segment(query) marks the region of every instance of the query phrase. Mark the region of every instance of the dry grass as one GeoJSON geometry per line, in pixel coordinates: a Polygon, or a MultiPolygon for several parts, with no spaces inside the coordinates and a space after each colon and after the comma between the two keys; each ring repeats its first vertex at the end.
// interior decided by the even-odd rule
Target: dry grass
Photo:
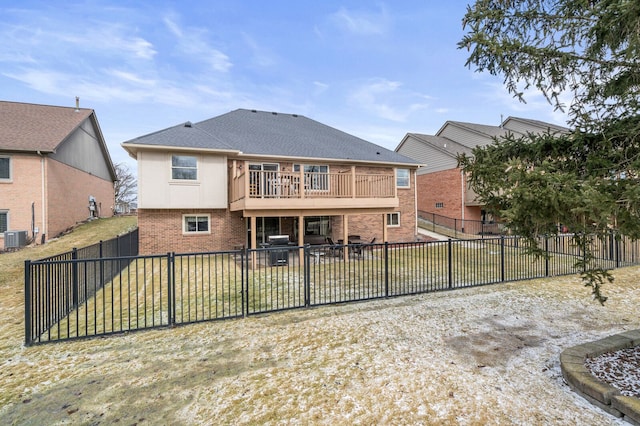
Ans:
{"type": "Polygon", "coordinates": [[[604,308],[593,302],[576,277],[536,280],[368,302],[293,311],[222,322],[207,322],[187,326],[25,348],[22,344],[22,277],[18,274],[16,283],[2,278],[0,341],[2,364],[0,371],[0,424],[468,424],[527,424],[606,425],[618,422],[570,391],[560,377],[558,355],[564,348],[640,326],[638,268],[616,270],[616,283],[605,286],[609,300],[604,308]]]}
{"type": "MultiPolygon", "coordinates": [[[[0,308],[2,323],[0,330],[0,351],[20,345],[24,338],[24,261],[39,259],[68,251],[74,248],[79,248],[96,243],[102,240],[107,240],[135,228],[137,221],[136,216],[120,216],[114,218],[95,220],[76,227],[73,232],[67,234],[60,238],[54,239],[43,245],[27,247],[21,250],[13,252],[7,252],[0,254],[0,308]]],[[[0,396],[0,403],[4,400],[0,396]]]]}

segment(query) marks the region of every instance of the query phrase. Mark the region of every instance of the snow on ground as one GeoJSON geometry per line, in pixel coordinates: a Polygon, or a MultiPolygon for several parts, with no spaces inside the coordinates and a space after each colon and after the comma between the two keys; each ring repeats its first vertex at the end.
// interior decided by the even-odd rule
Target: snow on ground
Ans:
{"type": "Polygon", "coordinates": [[[2,346],[0,424],[318,424],[531,425],[626,425],[572,392],[562,379],[558,356],[566,348],[625,331],[640,328],[638,267],[616,271],[616,282],[604,288],[609,299],[604,307],[594,302],[576,277],[516,282],[453,291],[291,311],[222,322],[213,322],[106,338],[32,347],[2,346]]]}
{"type": "Polygon", "coordinates": [[[603,354],[597,357],[588,359],[585,363],[586,367],[594,376],[618,389],[622,395],[633,397],[640,398],[640,346],[624,349],[603,354]]]}

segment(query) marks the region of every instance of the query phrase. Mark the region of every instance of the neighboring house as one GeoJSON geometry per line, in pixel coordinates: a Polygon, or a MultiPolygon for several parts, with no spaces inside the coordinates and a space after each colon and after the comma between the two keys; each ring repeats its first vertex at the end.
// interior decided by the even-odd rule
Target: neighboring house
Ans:
{"type": "Polygon", "coordinates": [[[10,230],[9,236],[14,235],[11,231],[26,231],[27,240],[41,243],[60,234],[77,223],[91,217],[111,216],[114,203],[114,183],[116,175],[94,111],[90,109],[53,106],[0,101],[0,248],[5,248],[4,232],[10,230]]]}
{"type": "Polygon", "coordinates": [[[138,220],[141,253],[191,252],[234,249],[240,247],[258,247],[275,235],[287,236],[294,243],[323,243],[328,236],[336,242],[354,234],[367,241],[414,241],[417,235],[415,181],[416,161],[300,115],[240,109],[197,123],[185,123],[128,141],[121,144],[138,162],[138,220]]]}
{"type": "Polygon", "coordinates": [[[567,128],[540,121],[514,117],[509,117],[499,126],[494,126],[452,121],[447,121],[434,136],[414,133],[407,133],[395,151],[416,160],[425,165],[417,171],[418,203],[418,210],[457,219],[489,221],[493,219],[488,217],[476,195],[468,186],[467,178],[457,166],[457,154],[471,155],[473,148],[490,144],[494,141],[494,138],[512,134],[516,136],[532,133],[541,134],[547,132],[568,132],[567,128]]]}

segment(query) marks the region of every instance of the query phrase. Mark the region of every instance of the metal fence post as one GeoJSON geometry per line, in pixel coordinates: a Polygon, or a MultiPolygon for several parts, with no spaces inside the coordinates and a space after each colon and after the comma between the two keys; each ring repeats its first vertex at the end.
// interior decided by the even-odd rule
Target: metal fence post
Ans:
{"type": "Polygon", "coordinates": [[[248,257],[246,248],[243,244],[240,254],[241,284],[241,306],[242,316],[246,317],[245,303],[247,303],[247,296],[245,293],[245,287],[248,291],[248,281],[247,283],[248,272],[245,271],[245,267],[249,265],[245,265],[246,260],[248,257]]]}
{"type": "Polygon", "coordinates": [[[450,237],[448,240],[448,285],[449,289],[453,289],[453,269],[452,248],[452,240],[450,237]]]}
{"type": "Polygon", "coordinates": [[[310,283],[311,279],[310,268],[310,244],[305,244],[303,249],[304,255],[303,263],[305,271],[304,276],[303,282],[304,294],[304,299],[305,307],[310,307],[310,283]]]}
{"type": "Polygon", "coordinates": [[[175,297],[175,264],[174,253],[168,252],[167,255],[167,273],[168,277],[167,281],[168,289],[167,287],[168,311],[168,325],[173,325],[175,322],[175,306],[176,302],[175,297]]]}
{"type": "MultiPolygon", "coordinates": [[[[100,287],[101,289],[104,285],[104,271],[103,250],[103,242],[101,239],[99,242],[99,259],[100,259],[99,263],[100,269],[99,267],[100,275],[100,287]]],[[[98,288],[96,286],[96,292],[98,288]]],[[[103,301],[104,303],[104,299],[103,297],[103,301]]]]}
{"type": "Polygon", "coordinates": [[[549,275],[549,262],[550,258],[549,249],[549,236],[545,234],[545,276],[548,277],[549,275]]]}
{"type": "Polygon", "coordinates": [[[384,266],[385,270],[384,277],[385,293],[385,297],[389,297],[389,244],[386,240],[385,242],[384,255],[384,266]]]}
{"type": "Polygon", "coordinates": [[[79,289],[78,270],[77,257],[78,259],[77,251],[77,247],[72,249],[71,257],[73,262],[72,265],[72,299],[73,307],[76,308],[78,307],[78,297],[79,289]]]}
{"type": "Polygon", "coordinates": [[[31,334],[31,272],[31,261],[26,259],[24,265],[25,269],[24,281],[25,301],[25,345],[28,346],[33,342],[33,337],[31,334]]]}
{"type": "Polygon", "coordinates": [[[243,292],[245,295],[243,307],[243,317],[249,316],[249,306],[250,302],[249,291],[249,280],[250,278],[249,269],[252,262],[250,259],[254,256],[255,252],[251,254],[249,249],[245,249],[245,265],[243,269],[246,273],[245,279],[243,282],[243,292]]]}
{"type": "Polygon", "coordinates": [[[505,267],[506,269],[505,260],[505,236],[501,234],[501,282],[505,282],[505,267]]]}

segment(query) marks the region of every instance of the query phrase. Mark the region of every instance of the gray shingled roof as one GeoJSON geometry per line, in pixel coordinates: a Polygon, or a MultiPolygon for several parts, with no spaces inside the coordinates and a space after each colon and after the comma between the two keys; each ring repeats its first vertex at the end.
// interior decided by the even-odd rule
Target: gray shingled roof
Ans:
{"type": "Polygon", "coordinates": [[[419,165],[416,161],[402,155],[303,116],[295,114],[287,114],[240,109],[200,122],[179,125],[122,143],[125,150],[130,145],[142,145],[219,150],[235,150],[244,155],[271,156],[343,160],[419,165]]]}
{"type": "MultiPolygon", "coordinates": [[[[509,133],[517,133],[507,129],[497,126],[488,125],[456,121],[446,121],[448,123],[462,127],[470,131],[480,133],[489,138],[498,137],[503,136],[509,133]]],[[[446,126],[446,122],[444,127],[446,126]]]]}
{"type": "Polygon", "coordinates": [[[78,109],[67,107],[0,101],[0,150],[33,152],[37,151],[52,152],[86,119],[93,113],[93,109],[78,109]]]}
{"type": "Polygon", "coordinates": [[[538,127],[542,129],[547,129],[553,132],[568,133],[570,129],[566,127],[538,120],[519,117],[510,116],[503,121],[503,125],[509,121],[509,120],[513,120],[518,121],[534,126],[538,127]]]}
{"type": "Polygon", "coordinates": [[[465,153],[470,154],[473,149],[448,138],[440,136],[430,135],[415,133],[407,133],[412,137],[424,144],[429,144],[438,149],[449,154],[452,157],[456,157],[460,153],[465,153]]]}

